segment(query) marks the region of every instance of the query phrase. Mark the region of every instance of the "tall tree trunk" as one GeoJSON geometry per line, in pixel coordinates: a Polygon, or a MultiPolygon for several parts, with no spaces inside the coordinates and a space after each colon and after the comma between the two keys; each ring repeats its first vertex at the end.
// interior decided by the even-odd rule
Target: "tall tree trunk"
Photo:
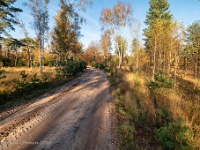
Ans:
{"type": "Polygon", "coordinates": [[[166,67],[166,61],[167,63],[166,57],[166,53],[164,48],[163,52],[163,56],[164,64],[163,62],[164,67],[163,65],[165,72],[167,70],[166,67]]]}
{"type": "Polygon", "coordinates": [[[121,61],[122,63],[121,56],[121,52],[119,50],[119,66],[117,67],[121,68],[121,61]]]}
{"type": "Polygon", "coordinates": [[[15,56],[15,68],[17,66],[18,54],[16,49],[15,56]]]}
{"type": "Polygon", "coordinates": [[[185,57],[185,73],[187,73],[187,67],[188,61],[187,57],[185,57]]]}
{"type": "Polygon", "coordinates": [[[155,43],[154,48],[153,58],[154,62],[153,69],[153,73],[152,76],[154,80],[155,71],[156,67],[156,56],[157,44],[157,40],[155,36],[155,41],[154,45],[155,43]]]}
{"type": "Polygon", "coordinates": [[[28,58],[28,66],[30,69],[31,65],[31,58],[29,46],[27,46],[28,58]]]}
{"type": "Polygon", "coordinates": [[[171,55],[172,49],[172,38],[170,41],[170,48],[169,52],[168,65],[168,72],[167,70],[168,74],[168,77],[170,77],[170,73],[171,65],[171,61],[172,53],[171,55]]]}
{"type": "Polygon", "coordinates": [[[138,73],[139,67],[139,51],[140,50],[136,49],[137,53],[136,54],[136,70],[138,73]]]}
{"type": "Polygon", "coordinates": [[[30,53],[30,66],[32,69],[33,61],[30,53]]]}
{"type": "Polygon", "coordinates": [[[40,65],[39,68],[41,74],[42,72],[42,50],[41,46],[42,48],[41,43],[41,39],[39,39],[39,61],[40,65]]]}
{"type": "Polygon", "coordinates": [[[170,75],[171,63],[171,50],[169,53],[168,66],[168,78],[170,75]]]}
{"type": "Polygon", "coordinates": [[[122,61],[121,56],[122,58],[121,54],[122,55],[118,45],[118,42],[116,47],[118,51],[119,62],[118,67],[121,68],[121,63],[122,61]]]}
{"type": "Polygon", "coordinates": [[[177,55],[175,51],[174,57],[175,61],[174,68],[174,80],[175,84],[174,85],[176,84],[176,80],[177,68],[177,55]]]}
{"type": "Polygon", "coordinates": [[[161,71],[162,69],[162,50],[159,49],[159,65],[158,67],[161,71]]]}
{"type": "Polygon", "coordinates": [[[199,81],[198,76],[198,56],[197,54],[195,61],[195,81],[194,88],[195,90],[198,83],[198,79],[199,81]]]}
{"type": "Polygon", "coordinates": [[[59,64],[58,63],[59,57],[59,53],[56,58],[56,69],[58,69],[59,64]]]}

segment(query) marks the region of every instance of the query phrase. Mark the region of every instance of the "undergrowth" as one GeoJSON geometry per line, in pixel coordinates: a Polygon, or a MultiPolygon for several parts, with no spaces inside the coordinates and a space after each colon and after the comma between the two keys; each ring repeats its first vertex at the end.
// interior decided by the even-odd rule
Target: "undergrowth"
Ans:
{"type": "Polygon", "coordinates": [[[146,79],[144,76],[127,72],[120,70],[117,71],[113,70],[107,73],[111,83],[112,89],[112,94],[115,100],[116,107],[118,111],[119,124],[117,126],[120,137],[121,149],[128,150],[148,149],[181,150],[187,150],[198,149],[197,145],[194,144],[195,134],[194,130],[191,125],[188,124],[185,115],[184,110],[185,109],[181,110],[184,105],[180,106],[181,99],[178,95],[180,91],[174,91],[174,85],[173,81],[167,78],[164,73],[158,71],[154,78],[155,79],[146,79]]]}
{"type": "Polygon", "coordinates": [[[0,80],[2,85],[7,86],[7,84],[9,84],[9,88],[4,88],[0,89],[0,111],[11,107],[15,107],[15,106],[25,102],[47,91],[64,83],[75,77],[86,68],[86,67],[85,63],[77,61],[72,61],[72,60],[68,62],[68,66],[63,66],[65,67],[60,68],[61,72],[65,72],[66,73],[58,74],[58,70],[56,70],[56,72],[55,77],[52,77],[52,73],[44,72],[38,75],[38,73],[28,73],[24,70],[15,73],[15,77],[11,79],[6,79],[6,71],[0,71],[0,79],[2,76],[2,79],[5,78],[5,81],[1,81],[1,78],[0,80]]]}

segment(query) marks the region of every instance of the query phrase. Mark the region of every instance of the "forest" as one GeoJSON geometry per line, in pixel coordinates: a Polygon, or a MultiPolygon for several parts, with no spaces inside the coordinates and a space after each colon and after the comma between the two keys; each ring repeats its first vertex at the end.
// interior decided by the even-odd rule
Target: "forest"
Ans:
{"type": "Polygon", "coordinates": [[[16,0],[0,0],[0,111],[15,106],[47,90],[46,87],[52,88],[70,80],[77,76],[89,66],[104,70],[111,85],[111,91],[116,109],[117,120],[116,131],[119,134],[120,148],[125,150],[138,149],[164,149],[179,150],[200,149],[200,52],[200,21],[191,22],[189,26],[186,27],[181,23],[173,19],[173,14],[169,11],[170,5],[167,0],[149,0],[149,10],[146,12],[145,29],[141,29],[141,24],[134,19],[133,14],[133,10],[131,4],[121,1],[116,1],[116,4],[112,7],[102,9],[99,20],[102,28],[101,33],[101,37],[99,41],[91,41],[88,47],[84,49],[83,45],[80,41],[81,33],[81,25],[85,22],[84,18],[79,15],[79,11],[84,11],[91,5],[93,1],[87,0],[72,1],[68,0],[60,0],[60,8],[54,18],[55,22],[54,28],[50,30],[49,25],[49,12],[48,8],[49,0],[28,0],[23,5],[30,9],[33,20],[32,27],[35,33],[35,38],[30,37],[29,32],[22,20],[18,19],[15,14],[24,11],[20,8],[13,7],[16,0]],[[11,30],[15,30],[16,25],[20,28],[24,38],[17,39],[12,37],[9,33],[11,30]],[[128,29],[130,35],[125,36],[123,32],[128,29]],[[142,33],[144,40],[144,44],[139,40],[142,33]]]}

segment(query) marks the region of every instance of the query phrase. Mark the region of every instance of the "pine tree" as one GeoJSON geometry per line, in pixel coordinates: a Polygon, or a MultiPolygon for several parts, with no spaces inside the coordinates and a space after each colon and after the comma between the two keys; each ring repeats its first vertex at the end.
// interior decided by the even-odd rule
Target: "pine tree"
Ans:
{"type": "Polygon", "coordinates": [[[9,46],[12,52],[13,51],[15,55],[14,67],[15,66],[16,68],[18,59],[19,55],[18,57],[19,53],[18,55],[19,51],[19,48],[22,46],[24,46],[22,42],[19,40],[14,38],[10,38],[9,42],[8,40],[8,45],[6,46],[9,46]]]}
{"type": "Polygon", "coordinates": [[[194,88],[196,88],[197,85],[199,80],[200,68],[200,37],[199,39],[200,35],[200,21],[195,21],[192,25],[188,27],[187,31],[188,33],[187,37],[188,49],[189,47],[188,55],[190,56],[190,60],[191,60],[194,66],[194,76],[196,80],[194,88]]]}
{"type": "Polygon", "coordinates": [[[8,30],[15,30],[14,26],[13,25],[17,24],[15,13],[20,12],[21,12],[23,11],[19,8],[13,7],[12,4],[17,0],[0,0],[0,36],[1,38],[2,34],[6,34],[8,35],[7,29],[8,30]]]}
{"type": "Polygon", "coordinates": [[[150,65],[153,65],[153,76],[158,65],[159,69],[166,68],[161,65],[164,65],[165,61],[164,59],[163,61],[163,57],[165,57],[166,49],[168,49],[169,46],[165,43],[162,41],[165,41],[167,36],[166,34],[167,32],[166,31],[170,29],[170,26],[172,22],[172,15],[170,14],[169,7],[170,6],[167,0],[149,0],[150,8],[148,12],[147,13],[145,23],[147,26],[148,27],[144,30],[145,40],[146,52],[149,56],[150,60],[150,65]],[[156,64],[157,62],[157,66],[156,64]]]}
{"type": "Polygon", "coordinates": [[[28,64],[27,65],[29,68],[32,67],[32,56],[31,58],[32,51],[36,46],[36,44],[34,40],[35,39],[29,38],[31,37],[28,37],[24,38],[20,40],[23,44],[23,46],[22,50],[26,52],[27,52],[27,62],[28,64]]]}
{"type": "Polygon", "coordinates": [[[78,52],[80,47],[80,44],[78,44],[78,39],[80,36],[80,27],[81,19],[77,13],[76,13],[73,5],[69,3],[67,3],[62,0],[60,1],[61,7],[61,8],[58,12],[57,16],[55,18],[56,25],[53,30],[52,37],[52,45],[54,53],[55,53],[61,58],[58,58],[60,61],[65,62],[67,58],[71,55],[73,56],[73,54],[78,52]]]}
{"type": "Polygon", "coordinates": [[[157,20],[167,21],[171,21],[172,19],[172,15],[171,15],[169,10],[168,10],[170,6],[170,4],[166,1],[168,0],[150,0],[149,2],[150,6],[149,11],[147,13],[145,23],[146,25],[151,26],[153,22],[154,23],[157,20]]]}

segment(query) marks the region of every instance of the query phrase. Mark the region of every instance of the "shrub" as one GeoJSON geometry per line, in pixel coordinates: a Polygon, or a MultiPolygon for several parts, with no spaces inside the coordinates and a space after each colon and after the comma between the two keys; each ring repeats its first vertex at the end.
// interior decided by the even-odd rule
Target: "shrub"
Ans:
{"type": "Polygon", "coordinates": [[[99,69],[104,69],[105,67],[105,65],[101,63],[99,65],[99,69]]]}
{"type": "Polygon", "coordinates": [[[160,107],[159,106],[156,112],[156,122],[158,127],[163,127],[161,126],[169,125],[172,121],[172,114],[169,110],[167,105],[164,105],[160,107]]]}
{"type": "Polygon", "coordinates": [[[46,82],[51,80],[51,75],[48,73],[42,72],[42,78],[43,82],[46,82]]]}
{"type": "Polygon", "coordinates": [[[67,59],[67,64],[62,68],[56,69],[56,77],[59,78],[71,76],[75,76],[78,72],[84,71],[82,70],[86,69],[86,63],[84,62],[70,59],[68,61],[67,59]]]}
{"type": "Polygon", "coordinates": [[[35,84],[41,81],[39,80],[41,79],[37,78],[37,73],[36,73],[34,74],[33,75],[30,80],[31,80],[31,83],[35,84]]]}
{"type": "Polygon", "coordinates": [[[154,76],[154,80],[148,80],[148,84],[147,85],[149,89],[164,88],[172,88],[174,84],[173,81],[172,81],[166,77],[166,76],[162,71],[158,71],[154,76]]]}
{"type": "Polygon", "coordinates": [[[177,118],[174,123],[170,123],[169,125],[166,125],[158,129],[155,129],[154,131],[156,138],[156,139],[161,146],[165,149],[170,150],[178,149],[179,150],[184,150],[193,149],[192,145],[190,141],[190,140],[192,137],[192,135],[189,128],[185,126],[182,125],[182,120],[181,118],[177,118]]]}
{"type": "Polygon", "coordinates": [[[103,69],[105,68],[105,64],[101,63],[97,63],[93,61],[91,64],[91,66],[96,68],[103,69]]]}
{"type": "Polygon", "coordinates": [[[122,125],[118,127],[119,133],[120,131],[121,139],[121,147],[122,149],[133,150],[134,148],[134,137],[135,127],[133,126],[122,125]]]}
{"type": "Polygon", "coordinates": [[[5,78],[6,78],[6,75],[5,70],[0,70],[0,79],[5,78]]]}
{"type": "Polygon", "coordinates": [[[25,73],[25,70],[22,70],[20,74],[23,81],[26,81],[26,79],[28,75],[28,74],[25,73]]]}
{"type": "Polygon", "coordinates": [[[92,61],[91,64],[91,66],[96,68],[96,62],[92,61]]]}

